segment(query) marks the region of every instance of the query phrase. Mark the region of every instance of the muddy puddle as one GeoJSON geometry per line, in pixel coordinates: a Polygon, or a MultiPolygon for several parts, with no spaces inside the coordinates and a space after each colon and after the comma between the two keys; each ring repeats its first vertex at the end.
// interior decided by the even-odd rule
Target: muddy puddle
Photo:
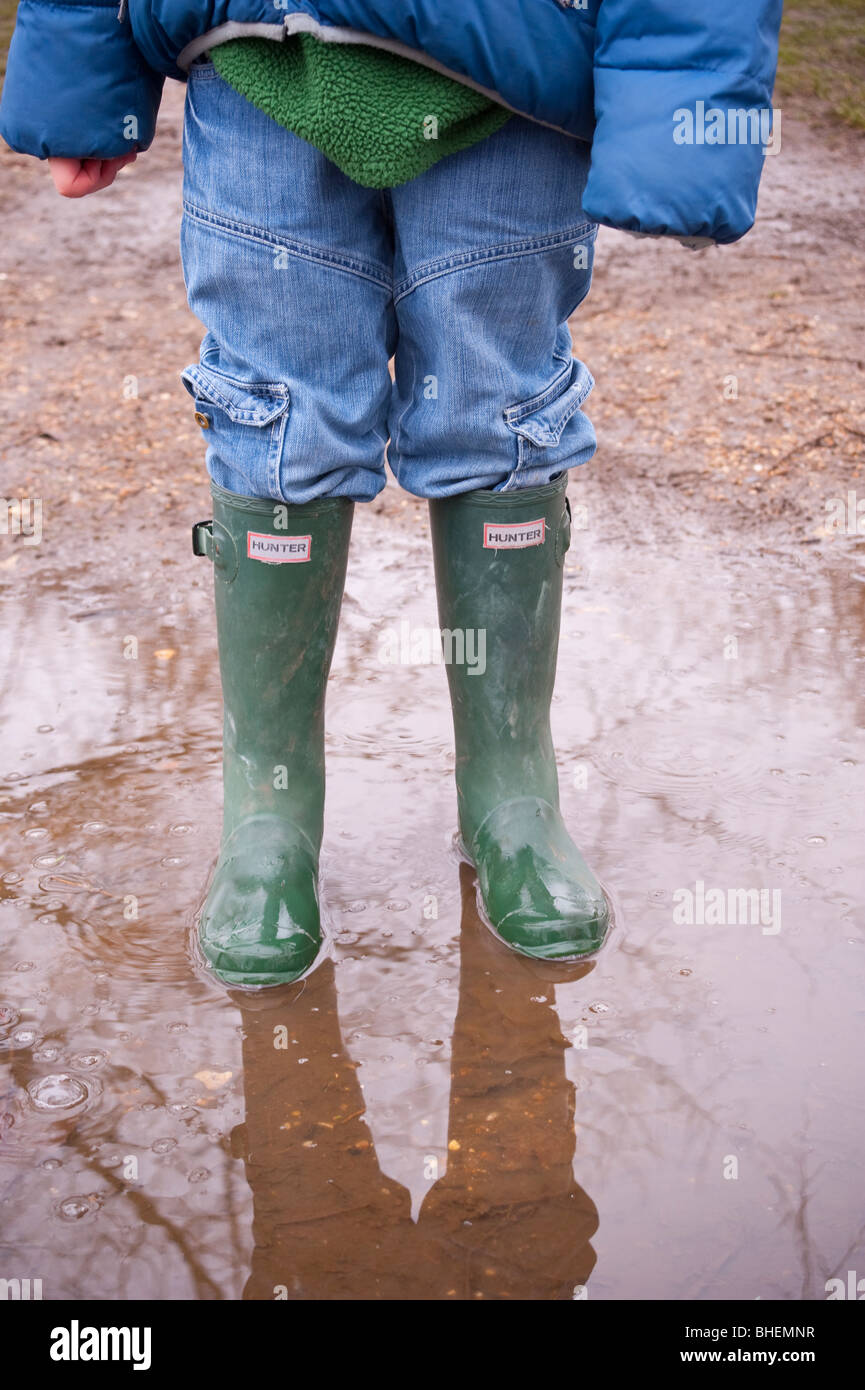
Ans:
{"type": "Polygon", "coordinates": [[[400,662],[413,633],[436,624],[426,526],[365,513],[358,520],[329,702],[329,791],[324,871],[330,954],[308,981],[278,994],[229,995],[198,970],[188,931],[214,856],[219,826],[219,704],[206,562],[127,554],[115,583],[50,569],[2,588],[0,892],[0,1275],[41,1280],[44,1299],[823,1298],[826,1278],[865,1266],[861,1208],[863,937],[853,909],[863,885],[863,556],[855,541],[824,563],[819,546],[761,555],[685,523],[676,534],[623,522],[613,498],[570,552],[555,720],[566,819],[615,900],[616,930],[599,959],[578,969],[534,965],[507,952],[477,920],[471,873],[456,860],[449,714],[442,666],[400,662]]]}

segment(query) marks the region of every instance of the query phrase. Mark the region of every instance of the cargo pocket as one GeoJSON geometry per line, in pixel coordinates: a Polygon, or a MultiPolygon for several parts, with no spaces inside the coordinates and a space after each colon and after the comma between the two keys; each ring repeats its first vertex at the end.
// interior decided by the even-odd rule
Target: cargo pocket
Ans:
{"type": "Polygon", "coordinates": [[[183,371],[182,381],[195,402],[195,418],[208,445],[206,459],[211,478],[220,485],[238,494],[283,500],[280,484],[280,471],[291,397],[287,387],[279,383],[242,382],[206,364],[194,364],[183,371]]]}
{"type": "Polygon", "coordinates": [[[594,385],[592,375],[580,360],[572,359],[569,367],[541,394],[507,408],[504,413],[506,425],[517,438],[517,465],[501,490],[512,490],[546,483],[562,471],[586,462],[595,452],[596,438],[593,426],[580,408],[594,385]]]}

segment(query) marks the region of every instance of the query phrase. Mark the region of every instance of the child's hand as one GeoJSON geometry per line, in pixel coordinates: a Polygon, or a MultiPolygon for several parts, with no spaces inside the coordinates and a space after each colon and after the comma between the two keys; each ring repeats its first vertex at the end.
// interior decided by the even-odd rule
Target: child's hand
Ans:
{"type": "Polygon", "coordinates": [[[78,198],[105,188],[113,183],[119,170],[134,161],[138,155],[134,150],[124,156],[107,159],[79,159],[60,157],[50,157],[48,161],[55,186],[59,194],[65,197],[78,198]]]}

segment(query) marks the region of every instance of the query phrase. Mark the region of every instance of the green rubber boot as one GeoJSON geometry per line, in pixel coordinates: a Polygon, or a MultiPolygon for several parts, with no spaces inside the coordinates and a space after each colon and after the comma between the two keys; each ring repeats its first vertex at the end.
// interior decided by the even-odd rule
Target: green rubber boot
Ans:
{"type": "Polygon", "coordinates": [[[323,499],[297,507],[238,496],[212,484],[214,519],[193,528],[193,550],[213,560],[220,667],[224,705],[223,749],[224,811],[221,850],[199,925],[199,940],[208,963],[221,980],[233,986],[260,987],[292,982],[309,969],[320,950],[321,934],[317,881],[324,806],[324,714],[326,685],[333,653],[344,584],[354,504],[343,498],[323,499]]]}
{"type": "Polygon", "coordinates": [[[600,948],[609,924],[609,909],[601,887],[568,834],[559,810],[558,781],[549,717],[555,677],[560,622],[564,557],[570,542],[570,513],[566,498],[567,474],[549,484],[512,493],[477,491],[430,502],[439,614],[454,717],[459,818],[462,848],[477,870],[481,904],[488,923],[505,943],[526,956],[552,960],[577,959],[600,948]]]}

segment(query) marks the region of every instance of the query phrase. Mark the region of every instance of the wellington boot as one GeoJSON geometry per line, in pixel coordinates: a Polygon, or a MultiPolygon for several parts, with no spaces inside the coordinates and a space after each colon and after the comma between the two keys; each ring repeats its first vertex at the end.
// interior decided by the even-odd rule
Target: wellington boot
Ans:
{"type": "Polygon", "coordinates": [[[463,849],[477,870],[481,906],[488,925],[509,945],[525,955],[550,960],[576,959],[600,948],[609,924],[609,909],[601,887],[568,834],[559,809],[558,778],[550,728],[550,707],[554,684],[560,624],[564,556],[570,543],[570,514],[566,498],[567,474],[549,484],[511,493],[476,491],[430,502],[439,611],[454,717],[459,821],[463,849]],[[456,660],[470,650],[472,662],[456,660]]]}
{"type": "Polygon", "coordinates": [[[354,504],[345,499],[328,497],[298,507],[238,496],[212,485],[214,518],[193,528],[193,547],[213,561],[220,668],[224,703],[223,754],[224,790],[223,833],[219,857],[199,924],[199,937],[204,956],[218,977],[232,986],[260,987],[291,982],[310,969],[321,947],[318,877],[324,798],[324,717],[326,685],[334,648],[345,577],[354,504]]]}

